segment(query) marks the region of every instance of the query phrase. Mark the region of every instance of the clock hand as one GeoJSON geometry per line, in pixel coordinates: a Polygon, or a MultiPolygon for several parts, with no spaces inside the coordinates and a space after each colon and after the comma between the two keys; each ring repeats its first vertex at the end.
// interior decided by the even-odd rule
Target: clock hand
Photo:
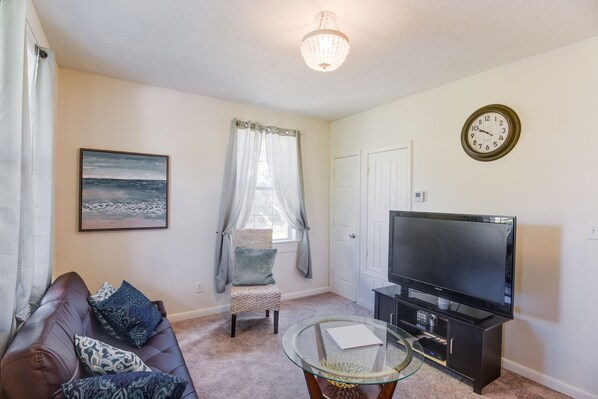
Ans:
{"type": "Polygon", "coordinates": [[[479,129],[479,131],[487,134],[491,136],[492,136],[494,135],[489,132],[482,129],[479,129]]]}

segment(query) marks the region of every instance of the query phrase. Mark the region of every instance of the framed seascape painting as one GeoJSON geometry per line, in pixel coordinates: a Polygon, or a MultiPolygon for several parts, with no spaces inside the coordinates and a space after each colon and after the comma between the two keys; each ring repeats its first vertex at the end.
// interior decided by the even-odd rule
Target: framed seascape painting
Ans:
{"type": "Polygon", "coordinates": [[[79,231],[117,230],[132,229],[155,229],[168,227],[168,181],[169,157],[165,155],[146,154],[81,148],[80,153],[80,206],[79,231]]]}

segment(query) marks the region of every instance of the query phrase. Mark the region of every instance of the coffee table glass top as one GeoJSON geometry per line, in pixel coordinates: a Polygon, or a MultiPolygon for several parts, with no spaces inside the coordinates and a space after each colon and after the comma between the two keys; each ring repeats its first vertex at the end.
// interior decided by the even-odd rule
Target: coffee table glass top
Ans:
{"type": "Polygon", "coordinates": [[[386,322],[365,317],[345,315],[329,315],[306,319],[290,327],[283,336],[283,348],[286,354],[294,363],[305,371],[315,375],[340,384],[384,384],[405,378],[416,372],[423,363],[423,351],[419,343],[407,332],[386,322]],[[344,339],[349,340],[349,348],[342,349],[344,339]],[[353,326],[348,329],[339,330],[338,328],[353,326]],[[354,347],[352,345],[366,345],[354,347]]]}

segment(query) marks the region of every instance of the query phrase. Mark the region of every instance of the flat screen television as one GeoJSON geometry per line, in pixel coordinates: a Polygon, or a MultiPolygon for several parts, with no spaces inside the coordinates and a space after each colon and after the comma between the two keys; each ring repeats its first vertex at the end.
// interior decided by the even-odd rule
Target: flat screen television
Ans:
{"type": "Polygon", "coordinates": [[[388,272],[389,282],[429,294],[492,314],[513,318],[516,217],[508,216],[474,215],[401,211],[390,211],[389,267],[388,272]]]}

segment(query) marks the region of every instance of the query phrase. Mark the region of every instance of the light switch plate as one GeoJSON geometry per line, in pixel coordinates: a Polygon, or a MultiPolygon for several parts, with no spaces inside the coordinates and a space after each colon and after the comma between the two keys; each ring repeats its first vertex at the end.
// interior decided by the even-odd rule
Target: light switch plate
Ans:
{"type": "Polygon", "coordinates": [[[592,224],[588,224],[586,237],[587,239],[598,240],[598,223],[590,223],[592,224]]]}

